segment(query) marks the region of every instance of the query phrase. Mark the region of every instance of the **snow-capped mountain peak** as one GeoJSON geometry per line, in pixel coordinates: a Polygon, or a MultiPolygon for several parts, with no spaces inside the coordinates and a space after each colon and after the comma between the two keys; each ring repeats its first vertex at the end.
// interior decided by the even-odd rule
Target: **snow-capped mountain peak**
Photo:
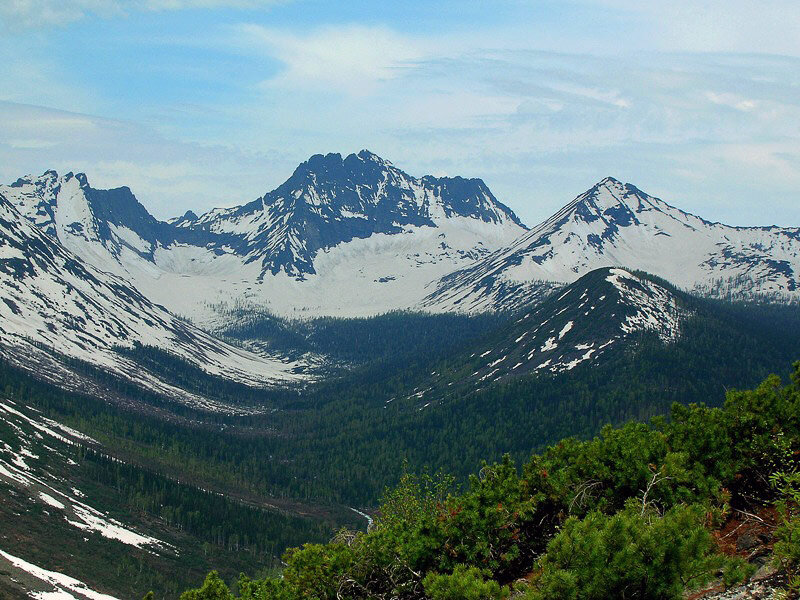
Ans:
{"type": "Polygon", "coordinates": [[[377,234],[396,235],[421,227],[440,227],[445,220],[460,218],[493,225],[517,234],[525,230],[516,215],[494,197],[483,182],[477,179],[423,177],[418,180],[367,150],[345,156],[335,153],[314,155],[297,167],[289,179],[276,189],[248,204],[236,208],[210,211],[193,222],[182,219],[181,226],[234,235],[239,241],[237,253],[247,257],[247,261],[261,263],[262,275],[284,273],[302,280],[316,273],[315,260],[317,253],[357,239],[365,239],[377,234]]]}
{"type": "Polygon", "coordinates": [[[359,159],[372,161],[381,164],[385,166],[393,166],[389,160],[382,158],[376,154],[367,149],[361,149],[356,155],[359,159]]]}
{"type": "Polygon", "coordinates": [[[540,290],[542,282],[567,284],[593,269],[612,266],[637,268],[660,276],[688,290],[714,296],[787,300],[798,297],[800,289],[800,229],[769,227],[732,227],[712,222],[683,211],[628,184],[607,177],[579,196],[554,215],[519,238],[508,248],[499,251],[471,266],[443,278],[422,305],[437,310],[461,309],[471,311],[522,306],[530,294],[540,290]]]}
{"type": "Polygon", "coordinates": [[[613,239],[621,228],[634,227],[642,227],[654,229],[654,234],[665,230],[669,225],[659,222],[662,218],[668,222],[678,222],[681,226],[695,229],[699,226],[711,224],[701,218],[681,211],[657,198],[648,195],[629,183],[624,183],[612,177],[606,177],[566,206],[561,212],[537,228],[553,230],[562,227],[571,221],[577,223],[582,222],[587,225],[595,223],[604,225],[602,232],[594,232],[601,238],[592,237],[592,244],[599,247],[602,240],[613,239]]]}
{"type": "Polygon", "coordinates": [[[109,190],[92,189],[84,176],[49,172],[0,187],[2,193],[34,224],[92,265],[128,279],[147,296],[181,314],[206,322],[220,302],[241,301],[265,305],[280,313],[364,315],[413,306],[426,294],[425,286],[445,274],[508,244],[527,230],[514,213],[496,199],[482,180],[456,177],[413,177],[366,149],[356,154],[318,154],[301,163],[281,186],[244,205],[211,210],[199,216],[191,211],[164,223],[153,218],[126,187],[109,190]]]}
{"type": "MultiPolygon", "coordinates": [[[[96,246],[95,251],[103,247],[115,258],[119,256],[123,246],[145,258],[151,257],[154,245],[173,239],[165,224],[158,221],[140,204],[128,187],[103,190],[92,188],[85,174],[69,172],[61,176],[51,170],[38,177],[29,176],[18,180],[9,186],[0,186],[0,190],[18,211],[51,237],[60,241],[80,255],[87,244],[96,246]]],[[[112,265],[96,265],[103,269],[112,265]]]]}

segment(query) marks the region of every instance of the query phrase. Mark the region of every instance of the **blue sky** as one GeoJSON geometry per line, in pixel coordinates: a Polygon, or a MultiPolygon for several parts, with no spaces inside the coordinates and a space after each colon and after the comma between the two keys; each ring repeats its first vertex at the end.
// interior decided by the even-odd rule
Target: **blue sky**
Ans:
{"type": "Polygon", "coordinates": [[[731,224],[800,224],[800,4],[794,0],[674,0],[670,2],[635,0],[403,2],[240,0],[6,0],[0,3],[0,181],[48,169],[85,171],[94,186],[128,185],[157,217],[246,202],[279,185],[309,154],[370,149],[412,174],[479,176],[530,225],[540,221],[607,174],[624,180],[687,210],[731,224]]]}

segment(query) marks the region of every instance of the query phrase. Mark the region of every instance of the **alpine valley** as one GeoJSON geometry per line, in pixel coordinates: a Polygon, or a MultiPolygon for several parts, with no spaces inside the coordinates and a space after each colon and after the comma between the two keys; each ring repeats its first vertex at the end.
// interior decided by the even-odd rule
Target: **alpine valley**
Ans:
{"type": "Polygon", "coordinates": [[[97,190],[82,173],[28,175],[0,188],[0,597],[104,599],[177,596],[215,568],[226,582],[243,572],[263,577],[279,572],[283,550],[307,542],[328,542],[341,528],[365,530],[383,493],[407,472],[447,471],[461,486],[483,461],[500,461],[505,454],[520,462],[564,437],[591,438],[605,425],[647,420],[669,412],[673,403],[721,406],[727,389],[752,387],[772,372],[785,373],[800,355],[800,227],[730,227],[685,212],[628,184],[606,177],[542,223],[529,228],[477,178],[412,176],[364,149],[356,154],[312,155],[278,188],[244,204],[158,221],[126,187],[97,190]]]}

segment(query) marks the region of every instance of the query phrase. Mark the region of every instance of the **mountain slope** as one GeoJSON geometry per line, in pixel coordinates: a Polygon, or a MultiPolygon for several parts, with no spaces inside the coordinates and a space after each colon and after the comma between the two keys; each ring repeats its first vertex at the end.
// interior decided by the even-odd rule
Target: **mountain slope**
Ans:
{"type": "Polygon", "coordinates": [[[504,332],[507,339],[479,354],[488,362],[475,373],[479,381],[495,381],[511,374],[522,374],[530,371],[556,373],[568,371],[583,363],[597,362],[605,352],[624,344],[626,338],[645,332],[653,332],[665,343],[673,342],[679,337],[681,324],[690,313],[670,289],[644,276],[639,276],[619,268],[606,268],[593,271],[569,286],[555,298],[527,311],[504,332]]]}
{"type": "Polygon", "coordinates": [[[526,230],[514,213],[495,198],[483,182],[476,179],[423,177],[416,179],[366,150],[343,158],[340,154],[317,155],[302,163],[282,186],[243,206],[213,210],[199,217],[191,212],[168,222],[156,221],[138,202],[129,189],[95,190],[82,174],[59,176],[51,170],[39,177],[24,177],[10,186],[0,186],[0,192],[42,230],[93,266],[122,276],[152,300],[211,328],[222,323],[218,308],[255,306],[286,316],[334,315],[351,316],[369,315],[413,306],[427,294],[425,287],[443,275],[472,262],[509,243],[526,230]]]}
{"type": "Polygon", "coordinates": [[[732,227],[708,221],[680,210],[631,186],[607,177],[547,220],[523,235],[507,248],[496,252],[476,264],[446,276],[439,281],[436,289],[420,305],[429,309],[475,311],[523,306],[531,293],[541,293],[543,282],[570,283],[595,268],[613,266],[640,269],[664,278],[684,289],[710,296],[743,299],[766,298],[779,301],[800,300],[800,229],[772,227],[732,227]]]}
{"type": "Polygon", "coordinates": [[[627,351],[643,335],[652,335],[664,345],[671,345],[681,337],[683,324],[694,314],[686,296],[676,291],[673,287],[650,276],[618,268],[601,268],[588,273],[548,298],[517,314],[504,326],[499,327],[476,344],[469,355],[451,356],[443,367],[439,365],[411,397],[428,402],[451,394],[452,385],[461,393],[529,376],[562,374],[581,366],[590,368],[607,362],[608,356],[627,351]]]}
{"type": "Polygon", "coordinates": [[[652,276],[603,268],[591,273],[527,312],[442,357],[420,352],[417,360],[388,368],[362,368],[340,378],[323,381],[286,406],[288,413],[253,417],[252,421],[290,433],[269,450],[289,460],[300,481],[312,481],[322,492],[361,505],[373,502],[387,483],[385,476],[407,460],[412,473],[428,466],[466,476],[484,459],[497,460],[506,452],[520,458],[541,445],[565,437],[594,435],[604,424],[646,419],[669,410],[672,402],[721,404],[726,389],[755,385],[771,372],[783,373],[800,354],[800,313],[795,306],[738,304],[694,297],[652,276]],[[671,325],[662,329],[662,317],[671,325]]]}
{"type": "Polygon", "coordinates": [[[69,380],[63,375],[70,370],[64,358],[78,359],[167,394],[192,399],[179,390],[162,382],[116,351],[117,347],[153,346],[172,353],[212,374],[257,386],[306,380],[304,363],[286,361],[278,357],[265,358],[240,350],[222,342],[176,317],[152,302],[123,280],[87,265],[23,217],[4,197],[0,195],[0,352],[8,359],[47,378],[69,380]]]}
{"type": "Polygon", "coordinates": [[[286,546],[313,540],[328,540],[336,526],[332,523],[305,518],[283,511],[258,498],[239,499],[230,489],[224,494],[186,483],[188,477],[163,476],[133,463],[123,449],[106,446],[19,400],[13,401],[0,395],[0,595],[3,599],[32,597],[99,600],[140,598],[151,588],[162,598],[176,598],[184,586],[221,562],[226,562],[226,578],[274,564],[286,546]]]}

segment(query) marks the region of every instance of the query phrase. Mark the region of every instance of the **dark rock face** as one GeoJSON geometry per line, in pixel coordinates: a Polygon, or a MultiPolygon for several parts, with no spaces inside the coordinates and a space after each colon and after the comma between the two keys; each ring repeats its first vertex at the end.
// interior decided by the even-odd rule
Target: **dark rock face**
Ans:
{"type": "Polygon", "coordinates": [[[249,260],[261,259],[265,272],[277,273],[281,271],[300,277],[314,272],[313,260],[317,252],[357,238],[366,238],[374,234],[400,234],[405,227],[435,227],[438,218],[466,217],[497,225],[509,221],[523,227],[517,216],[494,197],[483,181],[476,179],[423,177],[417,180],[370,152],[363,150],[344,158],[339,154],[315,155],[298,167],[289,179],[275,190],[227,215],[230,220],[252,218],[263,211],[262,226],[253,238],[247,240],[249,260]]]}
{"type": "Polygon", "coordinates": [[[759,536],[753,533],[746,532],[737,539],[736,546],[737,551],[748,551],[753,549],[757,547],[763,543],[759,536]]]}

